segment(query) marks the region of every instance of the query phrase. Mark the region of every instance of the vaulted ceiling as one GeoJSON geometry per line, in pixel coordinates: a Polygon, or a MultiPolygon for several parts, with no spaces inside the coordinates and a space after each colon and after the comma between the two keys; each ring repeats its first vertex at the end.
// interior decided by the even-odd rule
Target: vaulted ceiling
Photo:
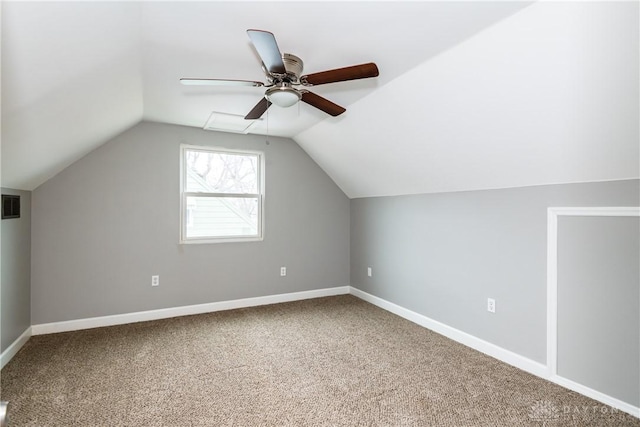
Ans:
{"type": "Polygon", "coordinates": [[[381,77],[314,87],[313,91],[347,108],[347,113],[335,118],[302,103],[288,109],[273,107],[250,132],[293,137],[350,197],[357,197],[465,190],[638,177],[638,2],[609,3],[499,2],[150,2],[4,2],[2,6],[2,186],[31,190],[112,137],[144,119],[202,128],[213,111],[244,116],[262,96],[264,88],[182,86],[180,77],[223,78],[265,81],[260,62],[245,32],[250,27],[274,32],[281,50],[303,58],[306,74],[371,61],[377,63],[381,77]]]}

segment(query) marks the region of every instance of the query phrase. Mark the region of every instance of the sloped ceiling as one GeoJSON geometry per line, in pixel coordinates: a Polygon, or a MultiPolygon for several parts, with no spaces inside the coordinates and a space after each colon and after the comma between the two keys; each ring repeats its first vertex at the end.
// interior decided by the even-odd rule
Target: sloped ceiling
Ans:
{"type": "Polygon", "coordinates": [[[264,79],[258,59],[245,32],[248,27],[269,30],[275,33],[281,50],[303,58],[308,73],[371,61],[378,63],[380,78],[321,86],[312,90],[347,108],[344,115],[333,119],[305,104],[286,109],[272,107],[253,133],[293,137],[350,197],[450,191],[559,182],[637,177],[638,25],[637,3],[605,4],[502,2],[52,2],[4,2],[2,6],[2,186],[31,190],[90,151],[141,120],[147,120],[202,127],[212,111],[245,115],[262,96],[260,88],[189,87],[178,84],[179,77],[264,79]]]}
{"type": "MultiPolygon", "coordinates": [[[[302,57],[307,73],[372,61],[377,63],[381,71],[380,78],[317,87],[313,90],[346,108],[421,63],[524,7],[528,3],[356,2],[6,2],[2,3],[2,186],[31,190],[107,140],[141,120],[147,120],[202,127],[212,111],[245,115],[262,96],[260,88],[187,87],[178,83],[180,77],[264,79],[259,60],[245,32],[249,27],[274,31],[281,50],[302,57]]],[[[287,109],[271,108],[263,122],[253,132],[291,137],[326,119],[325,114],[304,104],[287,109]]]]}
{"type": "Polygon", "coordinates": [[[362,197],[489,189],[549,184],[638,178],[640,174],[639,2],[539,2],[462,42],[454,48],[426,61],[351,106],[350,115],[337,125],[329,121],[322,122],[296,136],[296,140],[351,198],[362,197]]]}
{"type": "Polygon", "coordinates": [[[143,115],[142,80],[140,50],[139,7],[132,3],[117,4],[85,2],[66,3],[2,2],[2,186],[27,190],[33,189],[70,164],[109,139],[140,121],[143,115]]]}

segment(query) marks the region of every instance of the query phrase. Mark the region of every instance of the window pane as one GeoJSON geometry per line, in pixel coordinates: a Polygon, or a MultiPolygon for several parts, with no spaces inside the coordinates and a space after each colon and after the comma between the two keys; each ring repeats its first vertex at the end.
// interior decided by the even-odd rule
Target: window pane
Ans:
{"type": "Polygon", "coordinates": [[[218,153],[195,150],[185,150],[186,180],[186,192],[258,194],[258,156],[251,154],[218,153]]]}
{"type": "Polygon", "coordinates": [[[186,238],[246,236],[258,236],[258,199],[254,197],[187,197],[186,204],[186,238]]]}

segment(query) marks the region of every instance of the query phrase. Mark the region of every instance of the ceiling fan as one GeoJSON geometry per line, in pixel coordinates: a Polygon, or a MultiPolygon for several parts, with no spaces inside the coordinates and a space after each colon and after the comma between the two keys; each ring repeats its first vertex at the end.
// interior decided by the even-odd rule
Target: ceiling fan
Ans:
{"type": "Polygon", "coordinates": [[[251,29],[246,31],[262,62],[262,67],[266,76],[267,84],[256,81],[241,80],[180,78],[181,83],[187,85],[210,85],[268,87],[263,97],[244,118],[248,120],[259,119],[273,103],[284,108],[292,106],[300,100],[333,116],[337,116],[343,113],[346,109],[304,88],[297,88],[293,86],[308,87],[318,85],[374,77],[380,74],[375,63],[369,63],[325,71],[301,76],[303,68],[303,61],[295,55],[280,52],[275,37],[271,32],[260,30],[251,29]]]}

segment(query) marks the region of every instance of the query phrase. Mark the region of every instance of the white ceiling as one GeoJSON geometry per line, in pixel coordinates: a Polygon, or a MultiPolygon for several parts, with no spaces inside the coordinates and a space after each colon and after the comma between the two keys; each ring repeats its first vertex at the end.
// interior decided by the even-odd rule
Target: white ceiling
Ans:
{"type": "Polygon", "coordinates": [[[638,177],[637,118],[638,32],[637,4],[492,2],[152,2],[2,2],[2,186],[31,190],[104,142],[142,120],[148,120],[202,127],[212,111],[244,115],[257,103],[265,89],[182,86],[177,81],[182,77],[264,80],[259,61],[245,32],[250,27],[274,32],[281,50],[302,57],[307,73],[373,61],[380,69],[380,78],[318,86],[312,90],[347,108],[347,112],[335,119],[303,103],[288,109],[271,107],[262,122],[251,132],[293,137],[350,197],[488,188],[545,183],[638,177]]]}
{"type": "Polygon", "coordinates": [[[640,39],[638,2],[539,2],[502,21],[436,57],[423,63],[351,106],[348,116],[340,126],[324,121],[296,136],[296,140],[351,198],[360,197],[489,189],[563,183],[601,181],[640,177],[639,86],[640,39]],[[381,115],[379,105],[385,105],[387,114],[381,115]]]}

